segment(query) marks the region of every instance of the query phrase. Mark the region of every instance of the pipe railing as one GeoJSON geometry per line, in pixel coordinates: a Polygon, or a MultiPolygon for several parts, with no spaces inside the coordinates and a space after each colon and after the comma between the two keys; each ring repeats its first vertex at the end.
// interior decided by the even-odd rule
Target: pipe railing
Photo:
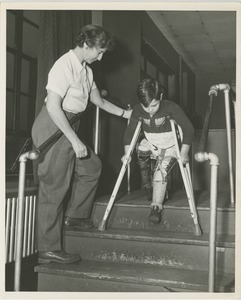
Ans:
{"type": "MultiPolygon", "coordinates": [[[[216,219],[217,211],[216,213],[217,199],[217,171],[212,173],[210,187],[210,219],[209,252],[209,263],[208,286],[208,291],[212,293],[215,289],[215,280],[216,276],[215,272],[216,266],[216,258],[215,260],[216,252],[216,219]]],[[[209,154],[205,152],[207,141],[209,129],[210,120],[212,112],[213,100],[213,96],[217,94],[216,90],[210,89],[209,94],[209,99],[208,108],[207,108],[203,126],[201,135],[199,143],[198,151],[195,155],[196,161],[200,162],[204,162],[210,158],[214,157],[214,154],[209,154]]],[[[216,165],[212,163],[212,166],[215,166],[217,168],[218,163],[216,165]]],[[[218,162],[218,157],[217,160],[218,162]]]]}
{"type": "Polygon", "coordinates": [[[230,202],[231,206],[235,207],[234,194],[234,184],[233,167],[232,150],[231,131],[230,102],[229,91],[230,93],[230,86],[227,84],[219,84],[211,86],[210,91],[209,93],[214,95],[217,96],[218,91],[223,91],[224,93],[225,107],[226,129],[227,135],[228,157],[229,173],[230,193],[230,202]]]}
{"type": "Polygon", "coordinates": [[[229,159],[230,181],[231,205],[234,205],[232,168],[231,143],[231,131],[230,120],[229,97],[228,95],[229,91],[229,86],[226,84],[212,85],[209,92],[209,100],[208,107],[206,113],[198,150],[195,156],[196,161],[203,162],[209,160],[211,168],[210,195],[210,220],[209,243],[209,263],[208,286],[208,292],[215,292],[216,268],[216,240],[217,206],[217,181],[218,171],[219,159],[217,155],[213,153],[209,153],[205,152],[206,148],[207,141],[210,121],[212,110],[213,100],[213,96],[217,96],[218,90],[224,90],[225,99],[226,121],[227,130],[228,152],[229,159]]]}

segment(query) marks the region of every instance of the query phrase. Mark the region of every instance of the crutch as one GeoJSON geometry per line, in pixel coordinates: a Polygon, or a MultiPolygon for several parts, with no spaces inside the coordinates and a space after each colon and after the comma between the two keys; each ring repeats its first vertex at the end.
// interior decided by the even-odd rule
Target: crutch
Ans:
{"type": "Polygon", "coordinates": [[[121,183],[124,175],[130,158],[134,149],[140,133],[142,122],[143,121],[139,120],[130,144],[130,146],[126,155],[123,163],[118,177],[111,196],[104,215],[103,219],[99,225],[98,230],[103,231],[106,229],[107,220],[112,207],[114,202],[121,183]]]}
{"type": "Polygon", "coordinates": [[[194,235],[199,236],[202,234],[200,226],[198,221],[198,217],[195,204],[193,189],[192,185],[190,169],[189,162],[184,165],[182,164],[181,159],[180,150],[178,140],[178,138],[175,125],[176,127],[177,125],[178,134],[180,138],[181,142],[183,137],[183,136],[181,127],[175,122],[175,120],[169,118],[169,119],[174,136],[175,146],[177,154],[177,159],[180,169],[184,184],[190,209],[191,215],[193,219],[194,225],[194,235]]]}

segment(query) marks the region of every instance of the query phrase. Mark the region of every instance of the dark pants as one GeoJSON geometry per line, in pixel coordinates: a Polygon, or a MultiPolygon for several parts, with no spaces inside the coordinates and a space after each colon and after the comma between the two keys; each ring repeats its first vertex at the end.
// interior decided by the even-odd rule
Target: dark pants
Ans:
{"type": "MultiPolygon", "coordinates": [[[[63,201],[71,185],[71,194],[66,213],[66,216],[81,218],[90,218],[95,195],[101,170],[101,161],[92,150],[88,148],[89,153],[87,158],[77,159],[71,144],[67,138],[63,135],[52,147],[43,153],[37,163],[37,171],[39,183],[39,188],[37,212],[37,247],[39,251],[53,251],[62,249],[61,235],[61,231],[63,220],[63,201]]],[[[34,144],[37,148],[40,145],[58,129],[50,117],[45,106],[44,106],[34,123],[32,130],[32,136],[34,144]]],[[[70,118],[74,115],[71,113],[66,113],[67,118],[70,118]]],[[[74,129],[77,130],[77,125],[74,129]]]]}

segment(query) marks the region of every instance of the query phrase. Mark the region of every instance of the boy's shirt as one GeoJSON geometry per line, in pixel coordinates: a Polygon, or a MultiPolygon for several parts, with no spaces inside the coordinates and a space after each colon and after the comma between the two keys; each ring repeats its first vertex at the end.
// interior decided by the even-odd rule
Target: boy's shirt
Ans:
{"type": "Polygon", "coordinates": [[[163,144],[164,148],[168,148],[174,144],[172,131],[171,129],[171,125],[167,117],[170,116],[170,118],[175,120],[182,129],[183,135],[183,144],[191,145],[193,138],[194,134],[194,130],[193,126],[179,105],[178,105],[172,101],[166,100],[161,100],[159,110],[152,117],[143,109],[141,104],[136,105],[133,109],[129,124],[125,132],[124,137],[124,145],[129,145],[130,143],[137,125],[138,120],[141,118],[143,122],[142,123],[142,129],[144,133],[147,140],[154,144],[155,140],[159,140],[159,144],[163,144]]]}

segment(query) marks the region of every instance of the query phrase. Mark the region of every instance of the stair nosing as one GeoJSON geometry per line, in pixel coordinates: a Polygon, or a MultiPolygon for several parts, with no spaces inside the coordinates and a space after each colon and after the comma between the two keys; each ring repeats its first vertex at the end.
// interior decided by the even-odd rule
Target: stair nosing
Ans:
{"type": "MultiPolygon", "coordinates": [[[[204,234],[199,238],[203,238],[208,237],[204,241],[199,239],[193,235],[193,239],[180,236],[170,237],[165,236],[156,237],[158,236],[140,235],[136,235],[139,231],[129,230],[125,230],[129,233],[121,233],[114,229],[110,231],[104,232],[96,230],[87,230],[65,229],[65,235],[74,236],[79,236],[92,238],[122,240],[127,240],[144,242],[163,243],[175,244],[190,245],[204,246],[208,246],[209,244],[208,234],[204,234]]],[[[220,240],[216,240],[216,246],[218,247],[235,248],[235,241],[231,242],[224,241],[220,240]]],[[[177,235],[176,231],[172,233],[177,235]]],[[[223,235],[217,235],[221,238],[223,235]]]]}
{"type": "MultiPolygon", "coordinates": [[[[129,275],[121,274],[117,276],[115,275],[109,275],[108,270],[103,272],[95,270],[86,271],[81,269],[77,271],[72,269],[67,270],[64,268],[70,266],[70,264],[64,266],[60,264],[52,263],[52,269],[50,264],[43,265],[39,265],[35,267],[35,272],[56,275],[63,276],[67,276],[81,278],[85,278],[103,280],[109,281],[133,283],[138,284],[155,285],[159,285],[171,287],[182,288],[187,288],[195,290],[199,289],[202,290],[207,290],[208,280],[207,283],[188,282],[188,280],[184,281],[180,281],[176,279],[170,280],[163,278],[153,278],[137,277],[133,275],[129,275]]],[[[152,269],[158,270],[161,275],[163,271],[168,270],[168,272],[192,272],[197,275],[197,274],[208,275],[208,271],[202,271],[181,269],[162,267],[159,266],[152,269]]],[[[111,264],[108,262],[94,262],[96,269],[100,266],[107,265],[111,264]]],[[[133,268],[135,264],[126,263],[125,265],[133,268]]],[[[85,261],[84,264],[89,263],[93,264],[93,261],[85,261]]],[[[227,276],[234,276],[230,273],[226,273],[227,276]]],[[[113,263],[117,265],[119,263],[113,263]]],[[[118,270],[117,266],[115,270],[118,270]]]]}

